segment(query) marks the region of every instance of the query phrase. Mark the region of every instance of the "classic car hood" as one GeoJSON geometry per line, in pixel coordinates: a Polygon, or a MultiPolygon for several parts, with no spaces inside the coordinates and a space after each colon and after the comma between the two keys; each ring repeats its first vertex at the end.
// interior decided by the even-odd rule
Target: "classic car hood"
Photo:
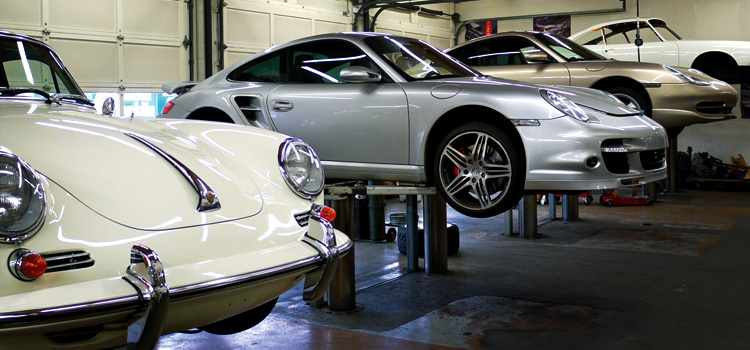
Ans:
{"type": "Polygon", "coordinates": [[[627,116],[638,115],[637,111],[628,108],[623,105],[614,103],[605,93],[599,90],[584,87],[552,85],[543,85],[486,76],[481,78],[463,77],[465,78],[453,78],[427,81],[436,84],[434,89],[446,89],[445,86],[452,84],[459,86],[462,84],[468,84],[485,86],[489,89],[502,85],[506,86],[510,85],[531,90],[550,89],[560,92],[566,97],[577,104],[600,111],[613,116],[627,116]]]}
{"type": "Polygon", "coordinates": [[[131,120],[98,116],[70,106],[50,105],[36,102],[18,103],[1,102],[0,107],[0,149],[4,148],[23,158],[40,173],[63,188],[88,207],[111,220],[130,227],[151,230],[161,230],[231,220],[258,214],[263,204],[259,190],[247,174],[249,167],[238,164],[249,160],[235,160],[229,157],[229,151],[206,136],[218,126],[207,124],[203,134],[188,134],[180,130],[181,124],[164,120],[131,120]],[[220,210],[198,212],[199,195],[184,176],[170,163],[155,151],[126,133],[138,135],[173,157],[196,174],[216,193],[221,205],[220,210]]]}

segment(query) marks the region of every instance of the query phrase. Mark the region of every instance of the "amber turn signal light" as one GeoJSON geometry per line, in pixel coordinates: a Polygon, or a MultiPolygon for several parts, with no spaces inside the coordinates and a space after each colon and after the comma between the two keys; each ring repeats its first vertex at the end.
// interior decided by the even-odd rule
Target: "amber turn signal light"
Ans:
{"type": "Polygon", "coordinates": [[[9,262],[10,272],[17,278],[24,281],[31,281],[43,275],[47,269],[47,262],[42,256],[37,253],[27,249],[18,249],[12,253],[9,262]]]}
{"type": "Polygon", "coordinates": [[[333,208],[325,206],[320,210],[320,217],[330,222],[332,222],[336,217],[336,212],[333,208]]]}

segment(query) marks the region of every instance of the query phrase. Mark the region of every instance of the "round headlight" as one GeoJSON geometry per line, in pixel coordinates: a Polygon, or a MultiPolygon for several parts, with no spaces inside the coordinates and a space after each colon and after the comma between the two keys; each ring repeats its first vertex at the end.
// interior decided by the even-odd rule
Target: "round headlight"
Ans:
{"type": "Polygon", "coordinates": [[[324,185],[324,173],[319,159],[312,148],[303,141],[295,138],[289,138],[282,143],[279,150],[279,163],[281,172],[287,183],[297,194],[305,198],[311,198],[320,194],[324,185]]]}
{"type": "Polygon", "coordinates": [[[35,170],[23,160],[16,156],[5,152],[0,152],[0,243],[12,243],[24,240],[35,234],[43,224],[46,207],[46,198],[44,189],[35,170]]]}

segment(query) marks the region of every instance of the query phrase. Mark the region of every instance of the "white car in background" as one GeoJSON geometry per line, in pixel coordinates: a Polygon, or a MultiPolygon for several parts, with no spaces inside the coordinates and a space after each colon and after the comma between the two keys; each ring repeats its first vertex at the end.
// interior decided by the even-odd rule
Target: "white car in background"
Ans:
{"type": "Polygon", "coordinates": [[[733,84],[748,80],[750,76],[750,42],[742,41],[700,40],[684,40],[661,18],[643,18],[639,20],[635,19],[626,19],[597,24],[577,33],[571,35],[570,39],[584,45],[602,55],[609,58],[627,61],[638,61],[638,49],[635,44],[636,32],[640,28],[640,34],[643,44],[640,48],[640,61],[659,63],[672,66],[678,66],[694,68],[720,80],[733,84]]]}

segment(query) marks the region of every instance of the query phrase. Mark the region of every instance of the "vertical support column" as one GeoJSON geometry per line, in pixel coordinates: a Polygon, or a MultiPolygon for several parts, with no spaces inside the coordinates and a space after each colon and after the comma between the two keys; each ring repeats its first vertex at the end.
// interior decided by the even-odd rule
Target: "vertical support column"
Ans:
{"type": "Polygon", "coordinates": [[[447,222],[446,203],[440,194],[424,196],[424,214],[425,254],[425,269],[428,274],[438,274],[448,272],[447,263],[447,222]]]}
{"type": "Polygon", "coordinates": [[[549,208],[549,217],[552,221],[556,219],[556,198],[554,193],[548,193],[547,196],[549,208]]]}
{"type": "Polygon", "coordinates": [[[574,195],[564,194],[563,199],[562,207],[563,221],[567,222],[571,221],[575,221],[579,219],[579,210],[578,195],[574,195]]]}
{"type": "Polygon", "coordinates": [[[648,198],[655,202],[657,201],[658,193],[658,183],[656,182],[652,182],[645,185],[647,193],[648,198]]]}
{"type": "MultiPolygon", "coordinates": [[[[369,235],[368,239],[371,241],[385,241],[385,199],[383,195],[368,195],[369,223],[369,235]]],[[[373,181],[368,181],[368,185],[373,186],[377,184],[373,181]]]]}
{"type": "Polygon", "coordinates": [[[677,192],[678,184],[678,159],[677,152],[678,148],[677,137],[673,136],[668,139],[669,145],[667,149],[668,154],[667,157],[668,179],[668,184],[669,192],[677,192]]]}
{"type": "Polygon", "coordinates": [[[519,235],[521,238],[532,239],[536,238],[537,234],[537,226],[536,195],[525,194],[519,204],[519,219],[520,223],[519,228],[519,235]]]}
{"type": "Polygon", "coordinates": [[[419,269],[419,241],[418,236],[419,232],[418,227],[418,204],[417,195],[406,195],[406,201],[407,213],[406,217],[407,233],[407,268],[409,272],[418,271],[419,269]]]}
{"type": "Polygon", "coordinates": [[[514,210],[510,209],[508,211],[504,212],[504,235],[511,236],[514,234],[513,229],[513,211],[514,210]]]}
{"type": "MultiPolygon", "coordinates": [[[[340,259],[334,276],[328,291],[328,302],[330,310],[342,312],[356,310],[355,283],[355,244],[350,250],[348,254],[340,259]]],[[[327,200],[326,204],[335,210],[337,214],[336,218],[333,222],[334,227],[343,232],[354,242],[353,232],[354,228],[353,217],[353,196],[349,195],[341,199],[333,200],[327,200]]]]}

